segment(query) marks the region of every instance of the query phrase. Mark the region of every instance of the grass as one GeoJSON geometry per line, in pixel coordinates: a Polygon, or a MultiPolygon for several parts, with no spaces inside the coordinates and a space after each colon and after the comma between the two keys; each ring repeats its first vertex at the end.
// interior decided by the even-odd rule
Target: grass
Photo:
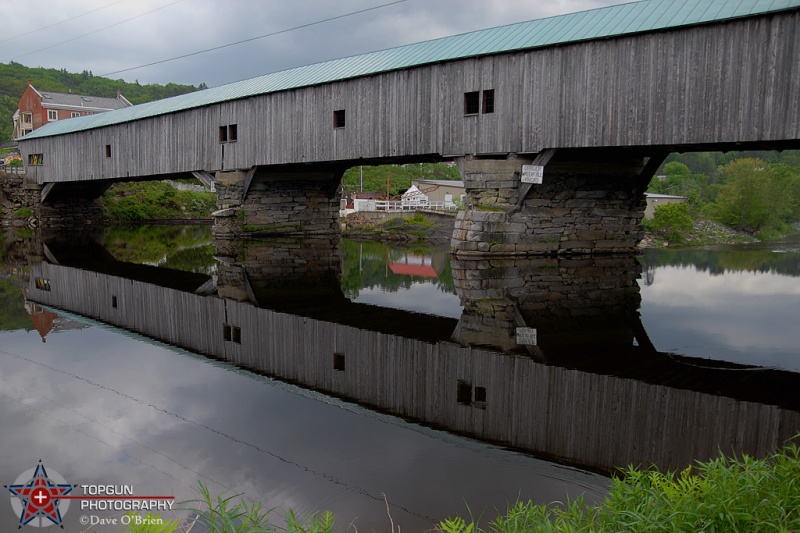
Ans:
{"type": "Polygon", "coordinates": [[[720,532],[764,533],[800,531],[800,450],[796,444],[791,444],[764,459],[755,459],[746,455],[739,458],[722,456],[686,469],[679,473],[672,472],[662,473],[655,469],[628,468],[622,477],[613,480],[610,493],[602,505],[587,506],[583,500],[570,501],[565,504],[538,505],[531,502],[517,502],[502,515],[489,522],[485,529],[475,521],[459,517],[449,518],[438,525],[438,531],[449,533],[476,533],[481,532],[504,533],[549,533],[621,531],[632,532],[720,532]]]}
{"type": "Polygon", "coordinates": [[[138,222],[149,220],[191,219],[210,219],[210,213],[216,209],[216,195],[212,193],[204,193],[189,191],[178,191],[169,184],[162,182],[131,182],[114,184],[101,198],[104,217],[110,220],[121,223],[138,222]]]}
{"type": "Polygon", "coordinates": [[[28,219],[34,216],[34,212],[29,207],[23,206],[16,210],[13,214],[13,218],[18,219],[28,219]]]}
{"type": "Polygon", "coordinates": [[[282,526],[274,526],[268,520],[274,513],[274,509],[265,510],[261,503],[249,503],[245,498],[228,490],[214,496],[203,483],[199,483],[198,499],[181,502],[180,506],[189,505],[185,510],[189,510],[192,516],[182,525],[176,520],[167,520],[149,513],[141,520],[136,520],[137,515],[129,513],[125,533],[180,533],[192,531],[197,524],[203,532],[216,533],[331,533],[334,529],[334,517],[329,511],[300,518],[291,510],[285,513],[282,526]]]}
{"type": "Polygon", "coordinates": [[[200,482],[199,487],[200,498],[183,503],[195,504],[200,508],[196,510],[197,520],[209,533],[257,533],[282,531],[286,533],[328,533],[333,531],[334,523],[333,514],[326,512],[299,519],[292,510],[288,511],[285,516],[285,527],[276,527],[269,524],[268,519],[274,510],[264,510],[261,503],[248,503],[246,499],[229,491],[224,492],[216,496],[212,496],[206,486],[200,482]]]}

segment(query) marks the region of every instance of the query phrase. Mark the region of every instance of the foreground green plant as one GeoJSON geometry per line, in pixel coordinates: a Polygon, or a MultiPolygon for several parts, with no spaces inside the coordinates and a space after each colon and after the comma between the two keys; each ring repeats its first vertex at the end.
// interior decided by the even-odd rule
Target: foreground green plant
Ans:
{"type": "Polygon", "coordinates": [[[536,505],[529,501],[517,503],[483,529],[477,523],[456,517],[440,522],[438,530],[449,533],[573,532],[633,531],[696,532],[800,532],[800,448],[792,443],[765,459],[720,457],[688,468],[679,473],[672,472],[662,473],[654,469],[642,470],[631,467],[624,471],[624,477],[612,480],[611,492],[601,506],[587,506],[583,500],[570,501],[566,504],[536,505]]]}
{"type": "Polygon", "coordinates": [[[334,525],[334,517],[332,513],[327,512],[302,518],[297,517],[293,511],[289,510],[285,516],[285,527],[279,527],[270,525],[267,519],[275,509],[264,510],[261,503],[249,503],[244,497],[229,490],[221,493],[216,496],[212,496],[207,486],[200,482],[199,487],[200,498],[182,503],[198,506],[193,511],[196,515],[195,521],[201,525],[210,533],[275,533],[279,532],[292,533],[329,533],[333,531],[334,525]]]}

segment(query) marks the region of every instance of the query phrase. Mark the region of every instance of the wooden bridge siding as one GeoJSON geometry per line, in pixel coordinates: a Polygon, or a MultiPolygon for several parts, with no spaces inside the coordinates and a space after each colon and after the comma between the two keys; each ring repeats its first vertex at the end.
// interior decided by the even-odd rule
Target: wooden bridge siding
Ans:
{"type": "Polygon", "coordinates": [[[647,465],[653,462],[664,468],[680,468],[697,459],[716,456],[719,451],[743,450],[762,456],[781,444],[800,429],[800,413],[771,406],[536,363],[529,358],[442,342],[434,344],[257,308],[248,303],[201,296],[68,267],[41,264],[32,266],[32,278],[49,278],[52,290],[47,292],[30,287],[30,299],[94,318],[173,344],[258,370],[264,373],[438,427],[578,463],[608,470],[631,463],[647,465]],[[486,408],[464,405],[456,401],[457,380],[487,388],[486,408]],[[222,341],[222,323],[241,327],[242,344],[222,341]],[[333,352],[345,355],[345,372],[333,370],[333,352]],[[118,297],[118,309],[111,307],[111,295],[118,297]]]}
{"type": "Polygon", "coordinates": [[[245,99],[86,132],[20,142],[23,153],[45,153],[45,166],[28,168],[41,181],[65,181],[220,169],[223,163],[216,130],[220,125],[239,124],[239,142],[225,144],[225,169],[264,165],[436,154],[448,155],[535,152],[547,147],[590,147],[703,144],[800,139],[800,64],[800,11],[793,11],[720,24],[448,62],[245,99]],[[496,113],[464,117],[463,92],[495,89],[496,113]],[[342,131],[333,129],[333,110],[346,109],[348,125],[342,131]],[[104,144],[112,144],[113,158],[105,159],[104,144]]]}

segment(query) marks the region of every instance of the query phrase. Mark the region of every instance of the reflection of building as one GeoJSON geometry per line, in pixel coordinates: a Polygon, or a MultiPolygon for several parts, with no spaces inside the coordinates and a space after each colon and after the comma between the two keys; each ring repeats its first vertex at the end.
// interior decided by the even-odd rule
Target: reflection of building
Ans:
{"type": "Polygon", "coordinates": [[[28,79],[28,84],[19,101],[18,108],[13,115],[13,126],[12,138],[17,139],[50,122],[66,119],[95,114],[131,106],[132,104],[118,92],[115,98],[88,96],[69,93],[61,93],[36,90],[28,79]]]}
{"type": "Polygon", "coordinates": [[[428,255],[422,256],[407,253],[404,257],[389,263],[389,267],[393,274],[416,276],[430,278],[438,278],[438,274],[432,265],[432,257],[428,255]]]}
{"type": "Polygon", "coordinates": [[[648,219],[653,218],[654,212],[658,206],[673,203],[679,202],[681,203],[686,202],[687,198],[683,196],[649,193],[645,193],[645,197],[647,203],[645,211],[644,218],[648,219]]]}
{"type": "Polygon", "coordinates": [[[675,469],[725,453],[765,456],[800,429],[799,374],[762,368],[750,372],[685,364],[651,346],[639,316],[638,264],[634,258],[570,260],[506,260],[480,269],[481,262],[460,261],[451,268],[465,310],[459,321],[355,303],[343,296],[337,274],[301,276],[294,270],[287,278],[286,257],[250,267],[231,265],[225,279],[242,284],[225,290],[244,296],[237,300],[198,294],[204,276],[172,276],[161,269],[117,263],[81,268],[83,261],[55,252],[60,264],[32,264],[31,298],[285,381],[430,426],[606,472],[615,471],[619,465],[655,464],[664,469],[675,469]],[[518,344],[514,331],[522,326],[537,329],[537,335],[518,344]],[[51,291],[35,287],[34,279],[50,280],[51,291]],[[115,275],[124,267],[126,278],[115,275]],[[179,281],[183,290],[168,285],[179,281]]]}
{"type": "Polygon", "coordinates": [[[46,342],[46,336],[52,332],[56,333],[62,331],[87,328],[88,326],[85,324],[61,317],[53,312],[34,303],[26,300],[25,304],[25,308],[28,313],[35,328],[39,333],[42,339],[42,342],[46,342]]]}

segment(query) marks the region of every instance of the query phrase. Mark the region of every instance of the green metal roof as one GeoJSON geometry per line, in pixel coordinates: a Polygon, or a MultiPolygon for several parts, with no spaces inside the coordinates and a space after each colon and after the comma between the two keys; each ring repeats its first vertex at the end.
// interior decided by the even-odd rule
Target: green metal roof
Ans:
{"type": "Polygon", "coordinates": [[[451,60],[609,37],[708,23],[784,10],[800,8],[800,0],[644,0],[635,2],[508,25],[442,38],[281,71],[246,80],[114,111],[50,123],[20,139],[25,140],[64,134],[112,125],[248,97],[451,60]]]}

